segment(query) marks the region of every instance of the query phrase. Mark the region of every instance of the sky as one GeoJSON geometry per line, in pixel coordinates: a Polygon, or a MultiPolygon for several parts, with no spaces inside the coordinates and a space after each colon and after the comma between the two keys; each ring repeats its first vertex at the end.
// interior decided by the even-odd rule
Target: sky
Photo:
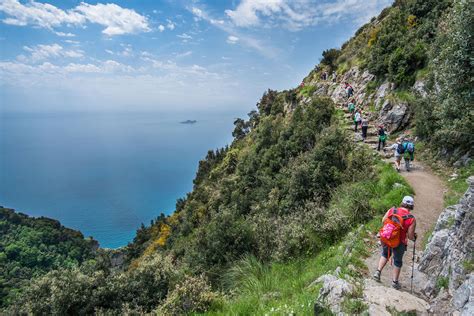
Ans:
{"type": "Polygon", "coordinates": [[[319,61],[323,50],[341,45],[352,36],[357,29],[390,4],[392,0],[147,0],[71,1],[0,0],[0,112],[96,112],[121,111],[142,112],[239,111],[246,113],[255,106],[264,91],[268,89],[282,90],[296,87],[319,61]]]}

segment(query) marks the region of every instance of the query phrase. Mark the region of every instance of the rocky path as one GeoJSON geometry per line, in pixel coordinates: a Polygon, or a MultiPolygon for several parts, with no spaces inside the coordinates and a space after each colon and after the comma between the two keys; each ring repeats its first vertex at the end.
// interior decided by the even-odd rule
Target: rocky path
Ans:
{"type": "MultiPolygon", "coordinates": [[[[404,257],[404,263],[399,280],[402,286],[402,290],[398,291],[391,288],[391,280],[392,266],[388,263],[382,274],[382,278],[380,283],[371,280],[371,275],[376,271],[380,255],[380,249],[378,245],[373,247],[371,256],[366,259],[366,264],[369,270],[364,287],[364,297],[369,306],[369,314],[374,315],[390,315],[389,310],[395,308],[400,312],[415,311],[419,314],[427,314],[429,304],[425,301],[421,291],[427,280],[425,275],[418,271],[417,264],[422,252],[422,242],[427,234],[436,222],[443,209],[443,198],[445,187],[439,178],[420,162],[414,161],[411,172],[401,171],[402,175],[415,191],[415,208],[413,212],[417,220],[417,226],[418,240],[416,244],[415,261],[415,271],[413,283],[413,295],[410,294],[410,290],[413,250],[413,243],[409,241],[408,250],[404,257]]],[[[377,131],[375,122],[371,120],[367,138],[365,143],[376,151],[378,140],[377,131]]],[[[351,123],[351,116],[339,98],[334,101],[341,106],[349,123],[351,123]]],[[[392,153],[385,153],[381,150],[379,154],[387,161],[391,160],[392,153]]],[[[362,141],[360,129],[354,136],[354,141],[362,141]]],[[[349,124],[345,129],[353,130],[353,125],[349,124]]]]}

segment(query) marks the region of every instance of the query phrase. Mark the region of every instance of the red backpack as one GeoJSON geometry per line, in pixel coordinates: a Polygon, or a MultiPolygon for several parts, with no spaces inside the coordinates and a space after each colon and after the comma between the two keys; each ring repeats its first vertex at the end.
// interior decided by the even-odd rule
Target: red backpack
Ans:
{"type": "Polygon", "coordinates": [[[394,206],[393,210],[392,215],[388,216],[379,232],[380,239],[386,246],[390,248],[394,248],[398,247],[401,241],[401,234],[404,228],[403,226],[404,220],[415,217],[411,213],[404,216],[398,215],[398,211],[394,206]]]}

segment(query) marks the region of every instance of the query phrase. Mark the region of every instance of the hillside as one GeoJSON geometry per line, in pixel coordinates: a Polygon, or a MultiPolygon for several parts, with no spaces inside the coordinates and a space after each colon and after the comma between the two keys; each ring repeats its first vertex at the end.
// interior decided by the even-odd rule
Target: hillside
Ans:
{"type": "MultiPolygon", "coordinates": [[[[474,124],[472,106],[473,102],[472,27],[473,8],[464,0],[400,0],[362,27],[341,48],[324,51],[322,61],[309,73],[299,88],[279,92],[268,89],[247,119],[238,119],[234,122],[233,141],[228,147],[209,152],[199,164],[192,192],[177,201],[174,215],[157,217],[150,226],[139,228],[133,242],[126,248],[127,258],[122,271],[92,265],[56,270],[34,281],[9,311],[45,314],[63,314],[108,312],[113,313],[153,313],[173,315],[207,311],[211,314],[309,314],[315,309],[326,312],[360,313],[370,307],[363,298],[367,268],[365,260],[375,245],[373,233],[379,227],[381,214],[400,201],[404,195],[416,193],[417,188],[384,161],[389,155],[373,153],[377,125],[384,124],[390,134],[389,141],[400,135],[410,136],[434,158],[467,169],[472,156],[474,124]],[[369,139],[364,143],[348,124],[346,82],[354,88],[353,100],[370,123],[369,139]],[[339,299],[337,306],[327,301],[326,297],[339,299]],[[333,295],[334,283],[342,297],[333,295]]],[[[427,213],[425,234],[441,211],[439,199],[435,209],[427,213]]],[[[422,298],[410,296],[416,302],[422,298]]]]}
{"type": "Polygon", "coordinates": [[[30,279],[43,275],[52,270],[62,267],[73,267],[95,257],[98,244],[95,240],[90,239],[86,240],[80,232],[62,226],[58,221],[44,217],[33,218],[6,208],[0,207],[0,307],[11,304],[20,288],[29,283],[30,279]]]}

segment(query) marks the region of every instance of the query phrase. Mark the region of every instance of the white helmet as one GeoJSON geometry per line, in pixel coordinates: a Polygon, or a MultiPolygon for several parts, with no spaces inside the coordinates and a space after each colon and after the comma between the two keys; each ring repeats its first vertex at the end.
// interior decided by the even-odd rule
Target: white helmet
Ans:
{"type": "Polygon", "coordinates": [[[405,196],[402,201],[402,205],[403,204],[410,206],[414,206],[414,201],[413,197],[409,196],[405,196]]]}

